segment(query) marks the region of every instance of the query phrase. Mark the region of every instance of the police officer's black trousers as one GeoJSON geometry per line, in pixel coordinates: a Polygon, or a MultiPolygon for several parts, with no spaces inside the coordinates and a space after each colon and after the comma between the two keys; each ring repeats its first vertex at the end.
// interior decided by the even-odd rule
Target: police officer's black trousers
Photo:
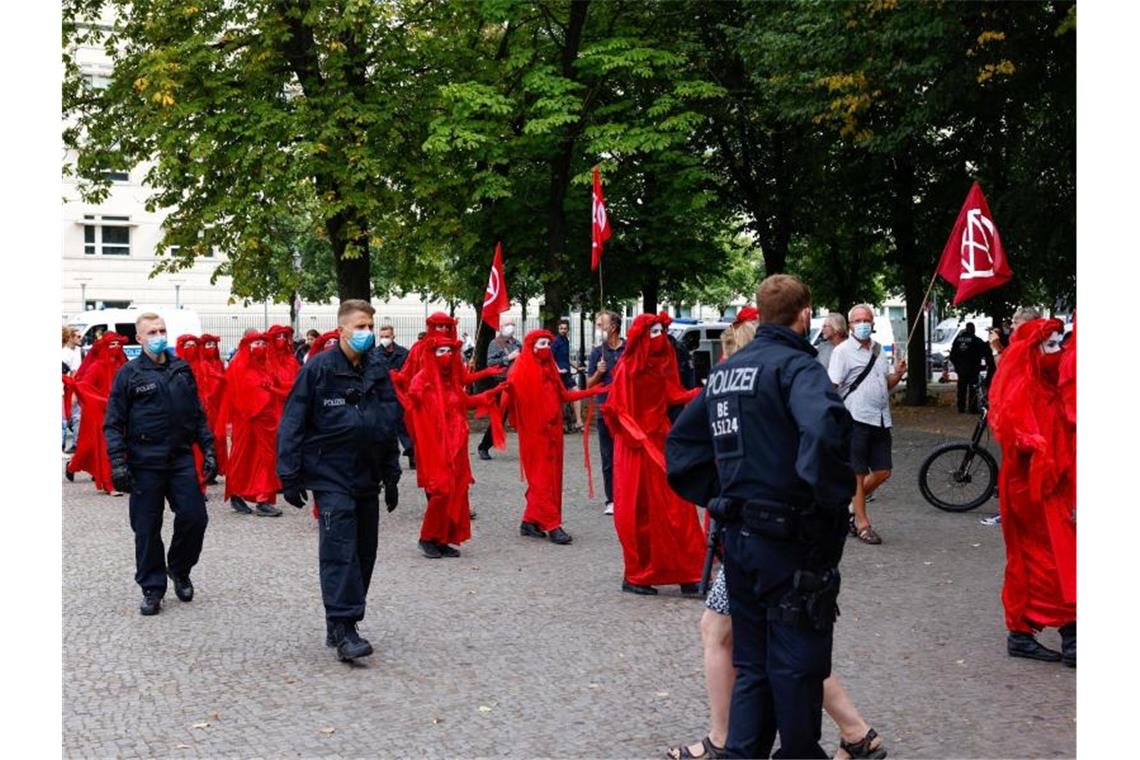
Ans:
{"type": "Polygon", "coordinates": [[[131,469],[134,482],[129,502],[130,523],[135,535],[136,563],[136,582],[145,590],[154,590],[165,593],[167,586],[167,571],[175,575],[188,575],[199,559],[208,518],[192,455],[178,456],[167,469],[131,469]],[[161,531],[165,506],[167,500],[174,514],[173,533],[169,552],[165,557],[161,531]]]}
{"type": "Polygon", "coordinates": [[[607,503],[613,501],[613,440],[602,416],[599,414],[595,417],[597,428],[604,483],[604,490],[607,503]]]}
{"type": "Polygon", "coordinates": [[[978,377],[965,377],[959,374],[957,385],[957,408],[959,413],[966,413],[968,403],[968,411],[972,414],[978,413],[978,397],[976,385],[978,381],[978,377]]]}
{"type": "Polygon", "coordinates": [[[733,660],[737,673],[732,696],[726,752],[728,757],[768,758],[778,731],[781,749],[772,757],[785,758],[829,758],[820,746],[823,682],[831,673],[832,629],[820,633],[803,624],[791,624],[768,618],[766,606],[775,606],[790,589],[795,560],[772,551],[773,542],[752,534],[747,528],[737,524],[725,527],[725,574],[733,629],[733,660]]]}
{"type": "Polygon", "coordinates": [[[322,491],[313,493],[319,508],[320,538],[319,548],[320,582],[327,621],[357,622],[364,618],[365,602],[377,554],[379,499],[378,495],[357,497],[341,492],[322,491]]]}
{"type": "Polygon", "coordinates": [[[413,442],[408,432],[404,420],[402,416],[397,423],[397,437],[405,455],[410,456],[414,456],[413,442]]]}

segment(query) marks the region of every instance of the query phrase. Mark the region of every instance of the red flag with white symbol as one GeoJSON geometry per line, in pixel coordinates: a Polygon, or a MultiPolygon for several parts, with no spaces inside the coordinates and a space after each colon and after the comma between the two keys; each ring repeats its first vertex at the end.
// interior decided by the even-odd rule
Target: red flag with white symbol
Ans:
{"type": "Polygon", "coordinates": [[[1012,279],[1013,274],[1008,264],[999,234],[979,184],[975,181],[969,192],[941,256],[937,273],[957,289],[953,302],[955,305],[1004,284],[1012,279]]]}
{"type": "Polygon", "coordinates": [[[502,256],[502,246],[500,241],[496,247],[485,295],[481,314],[482,320],[495,331],[499,329],[500,315],[509,309],[509,299],[506,287],[502,256]]]}
{"type": "Polygon", "coordinates": [[[592,258],[591,267],[592,271],[596,271],[600,263],[604,242],[611,237],[611,231],[606,210],[598,167],[595,167],[593,173],[592,224],[592,258]]]}

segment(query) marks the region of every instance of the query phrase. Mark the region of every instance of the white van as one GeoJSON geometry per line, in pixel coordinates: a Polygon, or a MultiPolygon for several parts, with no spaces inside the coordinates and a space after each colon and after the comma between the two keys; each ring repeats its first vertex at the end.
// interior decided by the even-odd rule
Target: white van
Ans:
{"type": "Polygon", "coordinates": [[[940,372],[948,358],[954,342],[967,323],[974,323],[977,337],[986,340],[992,321],[988,316],[973,315],[960,320],[956,317],[944,319],[935,327],[931,341],[931,352],[933,371],[940,372]]]}
{"type": "Polygon", "coordinates": [[[174,346],[178,336],[185,334],[201,335],[202,331],[200,319],[196,311],[187,309],[179,309],[169,306],[132,306],[125,309],[120,308],[91,310],[75,315],[67,320],[67,325],[79,331],[81,338],[81,348],[84,355],[102,332],[112,331],[128,337],[128,344],[124,348],[126,355],[133,360],[141,351],[141,347],[136,340],[135,321],[140,314],[147,312],[156,313],[164,319],[167,329],[169,346],[174,346]]]}

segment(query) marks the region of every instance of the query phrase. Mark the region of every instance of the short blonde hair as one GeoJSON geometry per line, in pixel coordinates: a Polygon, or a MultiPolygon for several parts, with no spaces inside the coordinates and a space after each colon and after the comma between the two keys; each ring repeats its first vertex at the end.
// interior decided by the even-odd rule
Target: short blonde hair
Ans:
{"type": "Polygon", "coordinates": [[[144,322],[158,320],[162,320],[162,317],[156,313],[152,312],[145,312],[136,317],[135,324],[136,332],[141,330],[141,324],[144,322]]]}

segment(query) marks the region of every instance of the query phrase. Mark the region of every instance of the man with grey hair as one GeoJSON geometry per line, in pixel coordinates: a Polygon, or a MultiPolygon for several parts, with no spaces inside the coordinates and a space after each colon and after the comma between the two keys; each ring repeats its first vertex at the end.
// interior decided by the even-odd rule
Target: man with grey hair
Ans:
{"type": "MultiPolygon", "coordinates": [[[[515,334],[514,318],[507,316],[501,316],[500,321],[499,335],[489,344],[487,352],[487,368],[495,367],[500,368],[505,372],[519,356],[522,346],[515,334]]],[[[489,425],[477,448],[479,459],[484,460],[490,460],[494,458],[488,453],[493,443],[491,426],[489,425]]],[[[502,382],[502,376],[494,380],[493,385],[497,385],[502,382]]],[[[504,421],[507,415],[504,411],[504,421]]]]}
{"type": "Polygon", "coordinates": [[[817,348],[817,359],[825,369],[829,368],[830,361],[834,348],[845,340],[848,334],[847,327],[847,322],[844,316],[837,312],[830,312],[824,319],[820,332],[817,348]]]}
{"type": "Polygon", "coordinates": [[[874,545],[881,544],[882,540],[870,523],[866,510],[866,499],[890,477],[892,468],[891,449],[891,419],[889,391],[897,385],[906,371],[906,360],[900,358],[892,371],[879,343],[872,339],[874,312],[870,304],[857,304],[847,313],[851,336],[834,348],[827,372],[854,421],[851,438],[851,464],[856,476],[856,491],[852,504],[854,513],[850,523],[850,532],[862,542],[874,545]]]}
{"type": "Polygon", "coordinates": [[[136,581],[143,590],[142,615],[158,614],[167,586],[167,575],[172,579],[177,598],[190,603],[195,592],[189,574],[199,559],[208,518],[191,447],[198,444],[203,454],[202,474],[205,481],[217,474],[214,439],[199,397],[193,372],[186,360],[168,354],[166,324],[158,314],[146,312],[136,319],[136,338],[143,348],[140,355],[117,371],[109,396],[103,426],[115,489],[130,494],[130,524],[135,535],[136,581]],[[175,516],[169,553],[165,556],[161,533],[164,507],[167,500],[175,516]]]}

